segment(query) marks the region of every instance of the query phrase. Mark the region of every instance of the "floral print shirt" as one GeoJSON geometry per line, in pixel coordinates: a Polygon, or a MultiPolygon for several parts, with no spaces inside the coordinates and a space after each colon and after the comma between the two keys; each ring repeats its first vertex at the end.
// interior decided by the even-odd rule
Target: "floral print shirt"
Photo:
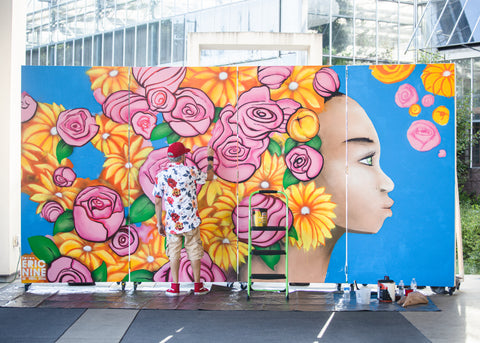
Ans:
{"type": "Polygon", "coordinates": [[[166,212],[165,225],[166,233],[174,234],[178,234],[190,231],[194,229],[200,225],[201,221],[198,210],[197,195],[197,184],[205,184],[207,176],[207,174],[201,171],[196,166],[186,166],[182,164],[170,163],[166,170],[162,170],[157,176],[153,191],[153,196],[163,198],[163,208],[166,212]]]}

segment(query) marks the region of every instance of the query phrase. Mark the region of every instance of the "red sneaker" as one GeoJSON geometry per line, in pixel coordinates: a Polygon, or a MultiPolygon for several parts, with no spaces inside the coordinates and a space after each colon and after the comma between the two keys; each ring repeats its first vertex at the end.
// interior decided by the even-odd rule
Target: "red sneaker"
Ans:
{"type": "Polygon", "coordinates": [[[173,283],[172,281],[170,288],[166,290],[166,295],[169,296],[178,296],[180,295],[179,286],[180,286],[179,283],[173,283]]]}
{"type": "Polygon", "coordinates": [[[209,292],[209,289],[205,287],[204,288],[203,282],[198,282],[200,283],[194,283],[194,294],[196,295],[200,295],[205,294],[209,292]]]}

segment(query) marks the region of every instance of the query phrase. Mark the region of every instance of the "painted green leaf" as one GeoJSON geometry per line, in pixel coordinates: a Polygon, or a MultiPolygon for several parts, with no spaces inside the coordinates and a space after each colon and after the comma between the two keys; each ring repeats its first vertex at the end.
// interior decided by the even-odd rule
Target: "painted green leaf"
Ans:
{"type": "Polygon", "coordinates": [[[127,282],[125,281],[138,282],[149,282],[153,281],[153,277],[154,273],[150,271],[142,269],[140,270],[136,270],[130,273],[130,281],[129,279],[129,275],[127,274],[122,281],[127,282]]]}
{"type": "Polygon", "coordinates": [[[106,282],[108,273],[107,272],[107,267],[105,262],[103,261],[101,265],[96,269],[92,272],[92,276],[94,281],[97,282],[106,282]]]}
{"type": "Polygon", "coordinates": [[[316,136],[306,143],[306,145],[311,147],[316,150],[319,150],[322,144],[320,137],[316,136]]]}
{"type": "Polygon", "coordinates": [[[62,256],[59,250],[52,240],[46,237],[42,236],[30,236],[28,240],[30,247],[35,256],[39,259],[45,261],[45,263],[50,264],[54,260],[62,256]]]}
{"type": "Polygon", "coordinates": [[[288,138],[285,143],[285,154],[288,154],[292,149],[298,145],[298,142],[297,142],[291,138],[288,138]]]}
{"type": "Polygon", "coordinates": [[[167,140],[168,144],[171,144],[178,141],[178,140],[182,137],[177,134],[178,133],[173,132],[167,136],[167,140]]]}
{"type": "MultiPolygon", "coordinates": [[[[265,263],[270,269],[274,270],[274,268],[278,263],[280,260],[280,255],[260,255],[260,256],[265,263]]],[[[267,247],[255,247],[256,250],[281,250],[280,243],[276,243],[271,246],[267,247]]]]}
{"type": "Polygon", "coordinates": [[[61,232],[69,232],[73,230],[74,228],[73,211],[68,209],[60,215],[55,222],[54,227],[53,233],[54,235],[61,232]]]}
{"type": "Polygon", "coordinates": [[[215,113],[213,121],[215,124],[218,121],[219,117],[220,114],[223,108],[221,107],[215,107],[215,113]]]}
{"type": "Polygon", "coordinates": [[[60,140],[57,145],[56,152],[58,162],[61,163],[61,161],[65,158],[70,156],[73,152],[73,150],[74,148],[66,143],[62,140],[60,140]]]}
{"type": "Polygon", "coordinates": [[[290,186],[296,184],[297,184],[300,182],[292,173],[289,169],[286,169],[284,174],[283,181],[283,188],[286,189],[290,186]]]}
{"type": "Polygon", "coordinates": [[[171,134],[173,132],[168,123],[164,122],[159,124],[152,130],[152,131],[150,140],[152,141],[164,138],[171,134]]]}
{"type": "Polygon", "coordinates": [[[155,214],[155,206],[149,198],[144,194],[143,194],[135,200],[131,206],[129,218],[131,223],[137,223],[145,221],[151,219],[155,214]]]}
{"type": "Polygon", "coordinates": [[[278,156],[280,156],[282,153],[281,147],[275,140],[271,139],[270,138],[270,142],[268,146],[268,150],[272,156],[275,154],[278,156]]]}
{"type": "Polygon", "coordinates": [[[298,241],[298,235],[296,230],[294,226],[292,226],[288,232],[289,238],[292,238],[298,241]]]}

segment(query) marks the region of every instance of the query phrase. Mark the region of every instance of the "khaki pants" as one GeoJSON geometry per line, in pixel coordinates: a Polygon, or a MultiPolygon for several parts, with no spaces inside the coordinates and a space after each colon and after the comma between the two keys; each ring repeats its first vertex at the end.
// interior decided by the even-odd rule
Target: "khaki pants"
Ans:
{"type": "Polygon", "coordinates": [[[203,257],[204,253],[203,247],[200,235],[200,231],[199,226],[193,230],[184,233],[178,234],[173,234],[167,233],[166,237],[167,241],[167,245],[166,254],[170,261],[178,261],[180,257],[182,246],[183,237],[185,237],[184,245],[190,261],[200,260],[203,257]]]}

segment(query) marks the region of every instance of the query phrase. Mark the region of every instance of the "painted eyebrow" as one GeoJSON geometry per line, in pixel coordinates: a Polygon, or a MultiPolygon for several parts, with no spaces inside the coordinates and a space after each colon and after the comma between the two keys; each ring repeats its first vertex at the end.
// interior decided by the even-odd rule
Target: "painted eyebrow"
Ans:
{"type": "Polygon", "coordinates": [[[375,142],[371,139],[367,137],[360,137],[356,138],[352,138],[345,141],[343,143],[357,142],[362,143],[373,143],[375,142]]]}

